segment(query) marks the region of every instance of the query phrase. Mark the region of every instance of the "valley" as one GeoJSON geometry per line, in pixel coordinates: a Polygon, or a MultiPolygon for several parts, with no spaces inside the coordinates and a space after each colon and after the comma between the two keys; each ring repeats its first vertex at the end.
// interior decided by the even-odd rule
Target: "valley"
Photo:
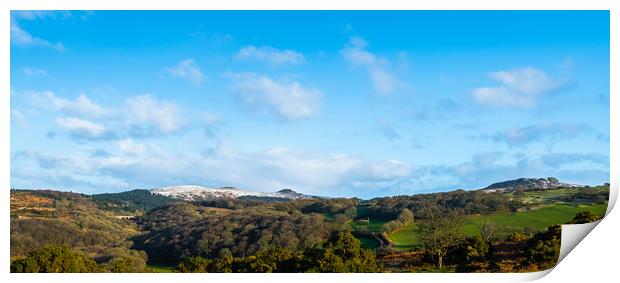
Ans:
{"type": "MultiPolygon", "coordinates": [[[[560,248],[554,224],[590,222],[601,218],[606,211],[609,185],[595,187],[565,186],[491,191],[487,189],[377,198],[368,200],[308,196],[289,190],[272,193],[259,193],[231,188],[217,189],[182,186],[91,195],[53,191],[11,190],[11,245],[12,271],[29,270],[28,259],[43,248],[67,247],[77,254],[93,260],[95,265],[84,265],[105,272],[241,272],[247,270],[261,272],[426,272],[434,270],[468,272],[521,272],[545,269],[552,265],[560,248]],[[435,254],[431,247],[438,244],[446,254],[435,254]],[[541,245],[547,247],[543,256],[532,250],[541,245]],[[267,262],[269,268],[256,270],[258,262],[267,262]],[[355,262],[372,262],[361,269],[355,262]],[[451,230],[450,238],[445,235],[445,229],[451,230]],[[348,252],[339,249],[347,245],[348,252]],[[473,248],[479,255],[470,254],[473,248]]],[[[528,179],[526,184],[537,184],[528,179]]]]}

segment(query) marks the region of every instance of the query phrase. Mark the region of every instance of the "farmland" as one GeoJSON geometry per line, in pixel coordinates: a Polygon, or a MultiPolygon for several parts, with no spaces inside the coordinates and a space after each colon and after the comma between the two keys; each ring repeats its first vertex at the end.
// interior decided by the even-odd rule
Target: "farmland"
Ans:
{"type": "Polygon", "coordinates": [[[450,192],[387,197],[365,200],[346,198],[314,198],[286,201],[219,199],[200,201],[168,200],[139,191],[107,194],[103,197],[53,191],[11,190],[11,268],[15,273],[36,269],[46,271],[53,267],[44,261],[31,261],[49,253],[64,254],[83,263],[78,270],[69,265],[62,271],[145,272],[356,272],[432,272],[441,271],[470,272],[487,270],[493,272],[521,272],[547,269],[554,264],[560,243],[561,229],[549,226],[575,221],[595,222],[605,212],[608,186],[547,190],[492,192],[455,190],[450,192]],[[432,251],[444,250],[442,261],[432,251]],[[542,260],[531,255],[546,252],[542,260]],[[577,217],[578,212],[591,212],[577,217]]]}
{"type": "MultiPolygon", "coordinates": [[[[463,234],[467,236],[473,236],[480,235],[480,226],[487,221],[494,224],[499,228],[499,232],[505,235],[514,231],[527,231],[532,232],[542,230],[551,225],[568,223],[578,212],[590,211],[597,215],[604,215],[607,208],[607,203],[600,204],[557,204],[547,205],[534,209],[512,213],[508,212],[496,213],[488,215],[477,215],[467,216],[462,227],[463,234]]],[[[415,223],[408,225],[397,231],[388,235],[389,239],[393,242],[395,250],[408,250],[414,248],[421,247],[422,244],[418,236],[419,229],[415,223]]]]}

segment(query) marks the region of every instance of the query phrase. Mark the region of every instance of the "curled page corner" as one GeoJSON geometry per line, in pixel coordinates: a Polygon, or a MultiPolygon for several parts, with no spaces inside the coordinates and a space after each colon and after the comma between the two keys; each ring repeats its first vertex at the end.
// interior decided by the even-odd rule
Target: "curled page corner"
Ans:
{"type": "Polygon", "coordinates": [[[554,267],[544,271],[529,273],[533,276],[526,280],[536,280],[545,276],[561,263],[562,260],[586,237],[595,227],[601,223],[604,219],[612,210],[615,205],[617,199],[618,183],[615,177],[612,177],[612,181],[610,185],[608,205],[604,218],[597,221],[589,223],[577,224],[562,224],[561,244],[558,259],[554,267]]]}
{"type": "Polygon", "coordinates": [[[612,176],[611,179],[610,187],[609,191],[608,204],[607,210],[605,216],[609,214],[615,205],[617,199],[618,193],[618,188],[619,184],[618,183],[617,176],[612,176]]]}
{"type": "Polygon", "coordinates": [[[597,220],[599,221],[582,224],[566,224],[562,225],[561,243],[559,256],[555,266],[549,269],[537,272],[523,273],[515,277],[515,280],[521,282],[532,281],[540,279],[547,275],[557,267],[564,258],[587,236],[602,220],[597,220]]]}
{"type": "Polygon", "coordinates": [[[599,220],[594,222],[581,224],[566,224],[562,225],[561,244],[559,257],[556,266],[587,236],[602,220],[599,220]]]}
{"type": "Polygon", "coordinates": [[[551,268],[546,270],[540,271],[527,273],[523,273],[523,276],[520,276],[516,279],[520,282],[528,282],[537,280],[542,278],[549,274],[553,269],[554,268],[551,268]]]}

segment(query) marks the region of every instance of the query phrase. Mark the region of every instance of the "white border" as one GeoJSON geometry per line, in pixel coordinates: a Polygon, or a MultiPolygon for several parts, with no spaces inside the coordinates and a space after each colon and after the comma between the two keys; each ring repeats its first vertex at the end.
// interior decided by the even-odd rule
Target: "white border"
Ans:
{"type": "MultiPolygon", "coordinates": [[[[6,214],[9,210],[10,164],[9,131],[10,105],[9,100],[10,86],[9,45],[9,10],[193,10],[379,10],[546,10],[611,10],[611,19],[610,76],[616,80],[610,80],[610,113],[611,117],[610,142],[610,172],[618,172],[618,152],[614,147],[618,142],[618,116],[613,109],[619,109],[618,88],[619,71],[618,42],[619,13],[617,9],[618,1],[610,0],[414,0],[409,1],[395,0],[234,0],[225,1],[191,0],[134,0],[130,1],[116,0],[99,1],[95,0],[62,0],[48,1],[26,0],[5,0],[0,2],[2,9],[0,16],[0,43],[3,51],[0,55],[0,61],[5,63],[1,69],[0,84],[3,88],[0,109],[1,140],[3,144],[0,150],[0,181],[3,185],[1,207],[6,214]]],[[[314,282],[318,280],[337,281],[375,282],[386,279],[395,282],[457,280],[463,282],[498,282],[533,280],[546,275],[549,271],[536,273],[520,274],[420,274],[416,273],[394,274],[181,274],[9,274],[9,217],[0,217],[3,229],[0,267],[10,281],[81,282],[85,281],[110,283],[110,281],[147,280],[157,282],[166,282],[170,280],[211,281],[239,281],[314,282]]],[[[563,273],[544,278],[552,281],[575,278],[576,274],[585,280],[591,276],[605,279],[605,271],[612,275],[616,268],[615,262],[620,251],[615,243],[620,228],[620,216],[616,213],[610,213],[617,197],[618,183],[617,175],[612,175],[610,179],[612,184],[608,214],[602,222],[604,227],[598,228],[587,238],[596,236],[604,241],[586,243],[590,249],[575,248],[582,254],[596,255],[597,260],[593,261],[590,257],[587,262],[596,262],[591,267],[608,267],[586,270],[582,269],[586,259],[568,256],[558,268],[563,273]]]]}

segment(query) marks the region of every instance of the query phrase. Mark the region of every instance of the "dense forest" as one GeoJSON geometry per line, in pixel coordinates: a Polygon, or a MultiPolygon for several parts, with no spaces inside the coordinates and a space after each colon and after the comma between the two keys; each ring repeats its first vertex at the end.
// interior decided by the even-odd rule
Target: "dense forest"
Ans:
{"type": "Polygon", "coordinates": [[[290,206],[280,205],[265,205],[234,209],[214,208],[193,204],[174,204],[158,208],[137,219],[137,222],[143,230],[148,232],[135,237],[134,241],[137,248],[147,251],[152,260],[159,262],[174,262],[178,259],[190,256],[217,257],[250,255],[270,247],[279,247],[294,251],[313,246],[327,239],[333,229],[321,214],[304,214],[290,206]]]}
{"type": "Polygon", "coordinates": [[[175,272],[422,272],[434,271],[453,272],[524,272],[548,269],[554,265],[559,253],[561,230],[559,223],[586,223],[599,220],[606,205],[609,186],[596,187],[570,188],[509,192],[457,191],[441,193],[389,197],[366,200],[351,198],[311,198],[282,201],[265,198],[235,199],[214,199],[198,201],[182,201],[140,190],[111,194],[88,195],[53,191],[11,191],[11,272],[153,272],[157,266],[172,266],[175,272]],[[513,220],[526,220],[554,209],[562,210],[564,216],[534,227],[513,220]]]}
{"type": "Polygon", "coordinates": [[[168,203],[175,202],[176,200],[166,196],[154,194],[147,190],[133,190],[117,193],[108,193],[92,195],[91,198],[99,207],[105,210],[111,210],[118,213],[127,213],[129,214],[139,212],[144,212],[168,203]]]}
{"type": "Polygon", "coordinates": [[[102,266],[102,270],[109,270],[116,265],[119,271],[118,262],[122,262],[126,265],[123,271],[128,272],[145,270],[147,255],[144,251],[139,251],[131,248],[133,244],[130,238],[139,233],[138,227],[132,220],[119,218],[112,212],[101,210],[95,202],[88,196],[72,193],[52,191],[11,191],[11,232],[10,242],[12,258],[32,257],[31,252],[41,248],[45,249],[55,245],[63,245],[72,249],[93,259],[102,266]]]}
{"type": "Polygon", "coordinates": [[[373,216],[377,217],[390,218],[395,219],[403,209],[410,209],[417,219],[428,219],[433,217],[437,214],[445,214],[456,210],[466,215],[475,214],[483,214],[488,213],[514,210],[519,207],[519,204],[511,200],[507,195],[496,192],[489,193],[480,191],[474,191],[456,190],[458,191],[428,194],[422,194],[410,196],[398,196],[381,198],[370,200],[368,206],[373,216]]]}

